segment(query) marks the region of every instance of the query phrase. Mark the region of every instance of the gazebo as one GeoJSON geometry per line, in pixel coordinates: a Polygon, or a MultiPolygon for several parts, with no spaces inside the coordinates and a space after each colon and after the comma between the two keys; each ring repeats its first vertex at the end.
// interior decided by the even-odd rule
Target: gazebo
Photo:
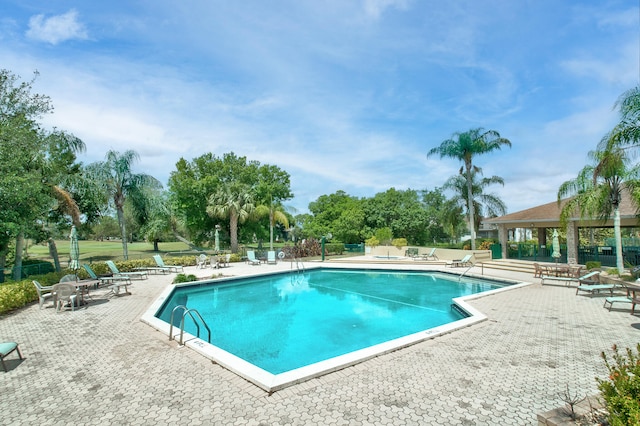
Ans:
{"type": "MultiPolygon", "coordinates": [[[[484,227],[496,227],[498,231],[498,238],[501,245],[502,258],[507,258],[508,230],[521,228],[530,229],[537,229],[538,245],[543,246],[547,240],[547,229],[561,229],[560,212],[567,199],[559,203],[555,201],[495,218],[483,219],[484,227]]],[[[579,243],[578,228],[604,228],[613,227],[613,219],[611,218],[605,221],[597,219],[581,218],[578,211],[575,216],[571,217],[566,225],[567,247],[567,260],[577,260],[579,243]]],[[[621,227],[638,227],[638,212],[631,200],[630,194],[624,190],[620,207],[621,227]]]]}

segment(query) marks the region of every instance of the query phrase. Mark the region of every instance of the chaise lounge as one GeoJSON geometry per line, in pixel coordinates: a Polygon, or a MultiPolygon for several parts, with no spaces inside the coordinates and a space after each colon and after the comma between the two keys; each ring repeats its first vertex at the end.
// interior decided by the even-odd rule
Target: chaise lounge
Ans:
{"type": "Polygon", "coordinates": [[[115,277],[116,276],[125,276],[131,278],[135,277],[140,280],[148,278],[148,274],[146,271],[126,272],[124,273],[119,271],[114,262],[109,260],[105,262],[115,277]]]}
{"type": "Polygon", "coordinates": [[[176,272],[182,271],[184,270],[182,265],[166,265],[160,255],[154,255],[153,257],[155,261],[159,268],[162,268],[170,272],[176,272]]]}
{"type": "MultiPolygon", "coordinates": [[[[581,279],[577,288],[576,289],[576,295],[581,291],[591,293],[592,296],[594,293],[598,293],[605,290],[609,291],[611,297],[613,297],[613,291],[621,286],[609,283],[600,283],[599,281],[587,280],[583,280],[581,279]]],[[[598,273],[594,275],[599,275],[599,271],[598,273]]]]}
{"type": "Polygon", "coordinates": [[[593,271],[585,275],[577,277],[578,276],[568,277],[562,277],[550,275],[541,275],[541,285],[545,285],[545,280],[550,280],[564,282],[567,286],[572,282],[577,282],[581,285],[584,284],[588,284],[589,282],[594,283],[588,279],[600,274],[600,271],[593,271]]]}
{"type": "Polygon", "coordinates": [[[462,259],[461,259],[449,261],[445,266],[454,267],[459,267],[470,266],[472,265],[471,258],[474,255],[472,254],[465,255],[462,259]]]}
{"type": "Polygon", "coordinates": [[[259,265],[261,264],[260,260],[256,258],[255,253],[254,251],[250,250],[248,251],[247,252],[247,262],[255,266],[255,265],[259,265]]]}
{"type": "Polygon", "coordinates": [[[426,261],[431,260],[438,260],[438,256],[435,254],[436,248],[432,248],[430,252],[421,255],[419,254],[413,257],[413,260],[422,260],[426,261]]]}
{"type": "Polygon", "coordinates": [[[98,276],[89,265],[83,263],[83,267],[91,278],[95,280],[99,280],[99,284],[108,284],[112,283],[121,282],[131,283],[130,277],[126,275],[98,276]]]}

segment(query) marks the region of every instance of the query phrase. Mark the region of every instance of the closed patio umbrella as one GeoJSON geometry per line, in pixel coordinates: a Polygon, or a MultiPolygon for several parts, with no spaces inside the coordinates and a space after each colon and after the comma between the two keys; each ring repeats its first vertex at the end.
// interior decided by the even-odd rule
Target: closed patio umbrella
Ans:
{"type": "Polygon", "coordinates": [[[70,259],[69,268],[75,270],[79,269],[79,252],[78,237],[76,227],[72,225],[70,236],[69,235],[70,241],[70,259]]]}
{"type": "Polygon", "coordinates": [[[557,230],[554,230],[552,244],[552,249],[553,249],[552,253],[552,257],[556,259],[556,263],[557,262],[561,256],[559,237],[557,230]]]}

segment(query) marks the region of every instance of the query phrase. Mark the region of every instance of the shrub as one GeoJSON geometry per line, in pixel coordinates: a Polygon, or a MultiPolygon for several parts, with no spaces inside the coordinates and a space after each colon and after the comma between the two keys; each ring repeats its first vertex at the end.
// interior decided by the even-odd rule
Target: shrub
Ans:
{"type": "Polygon", "coordinates": [[[640,345],[638,343],[635,354],[632,349],[627,348],[625,353],[621,353],[614,344],[613,349],[612,363],[603,351],[601,355],[609,372],[609,376],[608,380],[596,379],[609,413],[609,421],[612,426],[621,425],[640,425],[640,345]]]}
{"type": "Polygon", "coordinates": [[[406,238],[397,238],[392,240],[392,245],[399,249],[400,249],[408,244],[406,238]]]}
{"type": "Polygon", "coordinates": [[[494,242],[490,240],[484,240],[478,247],[479,250],[489,250],[491,249],[491,245],[495,243],[494,242]]]}
{"type": "Polygon", "coordinates": [[[618,276],[620,275],[619,272],[617,268],[610,268],[608,269],[607,270],[607,274],[612,276],[614,275],[618,276]]]}
{"type": "Polygon", "coordinates": [[[59,282],[60,278],[65,275],[73,271],[65,270],[61,272],[54,272],[42,275],[34,275],[21,281],[4,283],[0,285],[0,315],[22,307],[30,303],[38,300],[38,294],[31,280],[37,280],[44,286],[52,285],[59,282]]]}
{"type": "Polygon", "coordinates": [[[174,284],[178,283],[182,283],[189,282],[197,281],[197,277],[195,275],[191,274],[188,275],[184,274],[177,274],[173,281],[174,284]]]}
{"type": "Polygon", "coordinates": [[[601,262],[597,261],[587,261],[585,265],[587,270],[597,269],[601,268],[601,262]]]}
{"type": "Polygon", "coordinates": [[[335,254],[341,254],[343,253],[345,249],[345,245],[342,243],[329,243],[325,244],[325,251],[326,253],[335,254]]]}
{"type": "Polygon", "coordinates": [[[373,247],[380,245],[380,241],[374,236],[372,236],[372,237],[366,240],[365,241],[366,246],[373,247]]]}

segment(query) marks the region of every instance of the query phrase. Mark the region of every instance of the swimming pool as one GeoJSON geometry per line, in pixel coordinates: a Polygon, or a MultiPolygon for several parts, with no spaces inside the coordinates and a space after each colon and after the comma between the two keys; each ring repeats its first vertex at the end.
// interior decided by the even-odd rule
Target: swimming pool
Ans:
{"type": "MultiPolygon", "coordinates": [[[[195,324],[187,318],[184,329],[189,333],[188,344],[223,365],[267,390],[272,391],[352,364],[483,319],[482,315],[465,305],[461,299],[477,293],[504,288],[506,284],[467,278],[459,282],[458,277],[442,273],[427,273],[423,271],[393,271],[389,270],[316,268],[303,273],[282,273],[253,277],[249,279],[219,280],[209,283],[176,286],[165,295],[153,315],[156,320],[168,325],[174,307],[180,305],[197,310],[212,331],[211,346],[206,343],[207,335],[200,330],[200,339],[196,338],[195,324]],[[454,299],[458,308],[452,309],[454,299]]],[[[174,317],[174,336],[179,328],[180,314],[174,317]]]]}

